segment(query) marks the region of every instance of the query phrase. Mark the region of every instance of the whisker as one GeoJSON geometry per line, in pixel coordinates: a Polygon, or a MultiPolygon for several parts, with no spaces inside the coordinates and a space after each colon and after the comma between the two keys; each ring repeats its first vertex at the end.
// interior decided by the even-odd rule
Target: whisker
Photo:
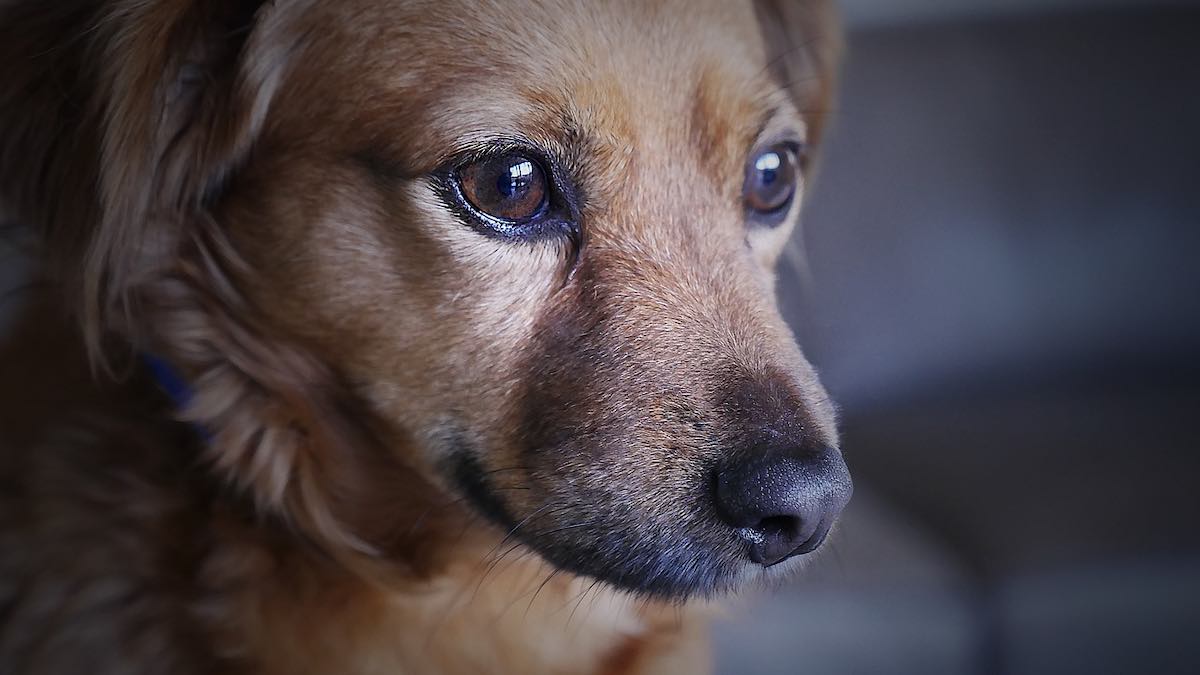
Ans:
{"type": "Polygon", "coordinates": [[[565,507],[556,507],[552,504],[547,504],[528,515],[508,531],[506,535],[482,559],[482,563],[487,565],[472,594],[472,600],[476,596],[486,580],[497,567],[501,561],[513,551],[523,545],[519,540],[497,558],[492,559],[496,552],[508,542],[516,534],[518,530],[537,516],[545,513],[553,507],[554,509],[551,513],[565,510],[565,507]]]}
{"type": "Polygon", "coordinates": [[[567,619],[566,626],[570,627],[573,618],[586,597],[588,593],[592,592],[601,582],[598,578],[579,595],[579,598],[567,619]]]}
{"type": "Polygon", "coordinates": [[[538,586],[524,612],[523,617],[527,617],[533,605],[541,591],[551,582],[551,580],[561,572],[560,568],[555,567],[538,586]]]}
{"type": "Polygon", "coordinates": [[[587,521],[589,522],[579,523],[563,526],[542,532],[538,532],[538,536],[547,536],[564,531],[584,527],[594,526],[598,523],[595,521],[587,521]]]}

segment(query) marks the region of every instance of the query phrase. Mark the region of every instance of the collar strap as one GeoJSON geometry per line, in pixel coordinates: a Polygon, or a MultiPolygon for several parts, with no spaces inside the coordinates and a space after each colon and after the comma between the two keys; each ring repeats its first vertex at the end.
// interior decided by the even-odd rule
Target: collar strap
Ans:
{"type": "Polygon", "coordinates": [[[193,391],[191,387],[179,372],[168,362],[152,354],[142,353],[141,357],[158,387],[168,396],[175,407],[181,410],[187,407],[193,396],[193,391]]]}

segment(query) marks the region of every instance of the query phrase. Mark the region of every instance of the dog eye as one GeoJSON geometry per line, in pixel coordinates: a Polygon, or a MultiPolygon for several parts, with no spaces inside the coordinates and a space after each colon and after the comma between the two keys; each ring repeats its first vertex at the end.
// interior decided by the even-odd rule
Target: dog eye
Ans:
{"type": "Polygon", "coordinates": [[[773,224],[783,219],[796,193],[799,171],[798,151],[793,144],[780,143],[769,147],[753,156],[747,167],[743,194],[747,207],[759,220],[773,224]]]}
{"type": "Polygon", "coordinates": [[[512,223],[530,220],[540,214],[546,207],[549,190],[546,174],[537,160],[518,154],[510,153],[487,158],[467,164],[459,170],[458,178],[462,195],[475,210],[488,217],[512,223]]]}

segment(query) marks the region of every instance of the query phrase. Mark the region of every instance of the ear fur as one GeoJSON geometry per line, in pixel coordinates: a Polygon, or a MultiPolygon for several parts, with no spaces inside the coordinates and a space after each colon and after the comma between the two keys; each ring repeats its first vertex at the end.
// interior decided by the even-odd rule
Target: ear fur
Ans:
{"type": "Polygon", "coordinates": [[[82,316],[86,328],[102,327],[111,314],[129,323],[137,283],[153,273],[154,260],[169,259],[192,221],[246,157],[263,124],[286,63],[286,56],[265,42],[273,38],[264,1],[235,1],[204,3],[121,3],[101,20],[120,27],[112,38],[100,44],[100,82],[111,95],[103,107],[100,155],[100,217],[83,263],[82,316]]]}
{"type": "Polygon", "coordinates": [[[365,413],[345,409],[354,399],[325,365],[297,346],[269,333],[237,290],[240,263],[212,214],[224,187],[251,154],[301,38],[289,22],[303,0],[278,5],[262,0],[58,0],[49,11],[41,0],[18,0],[0,6],[0,190],[0,200],[40,233],[51,275],[62,287],[79,322],[94,363],[107,366],[109,337],[126,349],[147,350],[175,365],[191,383],[194,395],[181,416],[210,435],[203,452],[219,476],[251,498],[261,514],[282,519],[330,553],[358,563],[399,544],[394,523],[417,519],[439,500],[387,452],[364,425],[365,413]]]}
{"type": "Polygon", "coordinates": [[[244,160],[260,130],[288,59],[271,24],[279,13],[262,0],[198,0],[169,2],[69,0],[47,4],[30,0],[7,3],[0,15],[0,169],[1,199],[16,216],[41,231],[54,277],[63,285],[84,331],[92,358],[103,366],[102,336],[115,330],[126,340],[139,341],[134,306],[137,287],[170,260],[191,218],[244,160]]]}
{"type": "MultiPolygon", "coordinates": [[[[806,122],[809,149],[816,149],[827,130],[844,46],[840,21],[832,0],[756,0],[755,7],[767,49],[767,59],[772,76],[787,89],[806,122]]],[[[801,289],[813,288],[813,282],[802,236],[791,237],[784,251],[784,256],[801,280],[801,289]]],[[[811,162],[809,169],[810,175],[818,169],[817,162],[811,162]]]]}
{"type": "Polygon", "coordinates": [[[810,143],[815,145],[825,128],[830,106],[833,101],[835,84],[843,50],[842,34],[836,10],[831,0],[757,0],[756,9],[768,50],[768,61],[773,76],[788,89],[808,122],[810,143]]]}
{"type": "MultiPolygon", "coordinates": [[[[216,472],[253,499],[258,512],[279,517],[333,555],[355,568],[396,548],[395,522],[413,521],[439,500],[386,451],[367,427],[365,411],[347,409],[355,399],[323,362],[255,320],[257,314],[238,291],[238,280],[250,276],[208,208],[219,199],[223,185],[246,158],[264,123],[274,94],[289,60],[290,44],[279,39],[281,10],[261,2],[224,2],[223,12],[203,15],[210,28],[200,33],[181,25],[179,43],[190,51],[163,58],[174,59],[175,81],[153,87],[155,99],[116,104],[108,109],[102,166],[134,168],[105,174],[101,183],[105,220],[87,255],[88,279],[98,279],[98,272],[138,267],[121,260],[141,242],[143,253],[166,245],[175,264],[156,273],[152,283],[112,279],[108,297],[96,296],[104,288],[85,288],[85,297],[99,297],[110,306],[128,307],[120,289],[134,288],[139,322],[153,320],[153,334],[135,336],[186,372],[195,394],[181,416],[211,435],[204,452],[216,472]],[[137,147],[148,123],[155,140],[150,151],[137,147]],[[139,223],[143,231],[129,231],[124,223],[139,223]],[[403,494],[396,494],[395,485],[409,486],[403,494]]],[[[147,36],[149,53],[133,54],[128,48],[113,55],[114,78],[129,78],[128,87],[147,82],[163,40],[147,36]]]]}
{"type": "Polygon", "coordinates": [[[148,287],[142,296],[143,310],[156,321],[151,348],[185,370],[193,395],[180,416],[208,435],[203,455],[219,476],[252,499],[259,513],[280,518],[335,558],[371,577],[379,573],[375,558],[419,568],[423,552],[410,544],[436,536],[447,517],[441,495],[379,443],[368,411],[356,407],[356,397],[322,361],[255,321],[255,313],[237,292],[235,278],[247,272],[212,221],[193,232],[181,251],[177,268],[148,287]],[[412,529],[396,531],[396,523],[416,523],[412,529]]]}

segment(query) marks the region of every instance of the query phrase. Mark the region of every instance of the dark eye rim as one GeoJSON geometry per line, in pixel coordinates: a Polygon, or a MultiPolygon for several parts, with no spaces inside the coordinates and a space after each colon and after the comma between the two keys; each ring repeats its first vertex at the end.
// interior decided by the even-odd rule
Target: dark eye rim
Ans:
{"type": "Polygon", "coordinates": [[[432,175],[434,189],[445,207],[461,221],[481,234],[505,240],[530,242],[556,236],[567,236],[578,240],[579,218],[573,193],[560,164],[554,161],[550,154],[531,144],[523,142],[500,141],[482,145],[456,154],[432,175]],[[546,194],[536,214],[517,220],[504,219],[484,212],[475,206],[464,192],[461,177],[463,170],[471,164],[500,158],[506,156],[521,156],[536,163],[546,180],[546,194]]]}
{"type": "Polygon", "coordinates": [[[750,167],[754,160],[762,154],[774,148],[782,148],[790,152],[795,159],[797,180],[787,200],[775,209],[768,211],[760,211],[750,206],[745,200],[745,189],[743,185],[742,200],[747,220],[754,225],[762,227],[773,227],[785,221],[790,213],[801,191],[808,168],[807,147],[802,141],[787,138],[777,139],[756,145],[746,161],[745,176],[749,176],[750,167]]]}

